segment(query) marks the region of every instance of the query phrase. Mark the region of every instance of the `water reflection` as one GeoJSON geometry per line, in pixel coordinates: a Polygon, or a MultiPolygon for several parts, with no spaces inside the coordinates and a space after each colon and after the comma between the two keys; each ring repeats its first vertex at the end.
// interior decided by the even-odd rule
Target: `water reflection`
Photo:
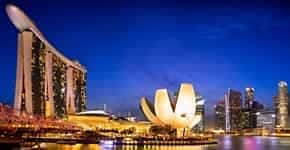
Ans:
{"type": "Polygon", "coordinates": [[[46,149],[49,150],[104,150],[100,145],[94,144],[80,144],[70,145],[60,144],[50,143],[46,145],[46,149]]]}
{"type": "Polygon", "coordinates": [[[289,150],[290,148],[290,138],[267,137],[252,136],[244,137],[240,137],[236,136],[234,137],[228,136],[224,136],[226,137],[220,137],[219,142],[219,143],[216,148],[216,149],[221,150],[225,149],[226,150],[233,150],[231,149],[238,150],[289,150]]]}
{"type": "Polygon", "coordinates": [[[290,148],[290,138],[267,137],[242,137],[234,136],[236,137],[228,136],[224,136],[219,138],[219,144],[214,145],[194,146],[149,146],[151,145],[143,146],[115,146],[109,143],[104,144],[100,145],[92,144],[87,145],[87,144],[68,145],[50,144],[46,144],[48,150],[289,150],[290,148]]]}
{"type": "Polygon", "coordinates": [[[112,149],[113,150],[203,150],[203,147],[205,146],[117,146],[112,149]]]}

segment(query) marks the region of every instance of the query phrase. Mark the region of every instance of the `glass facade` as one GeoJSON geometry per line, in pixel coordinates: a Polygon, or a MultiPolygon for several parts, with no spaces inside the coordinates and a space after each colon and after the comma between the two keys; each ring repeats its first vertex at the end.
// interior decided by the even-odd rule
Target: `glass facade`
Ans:
{"type": "Polygon", "coordinates": [[[205,123],[204,117],[205,113],[204,115],[205,111],[204,112],[205,108],[205,103],[204,105],[205,101],[204,99],[197,91],[196,94],[196,115],[198,115],[202,116],[201,119],[201,121],[195,126],[194,126],[193,130],[196,132],[200,132],[204,131],[204,125],[205,127],[204,123],[205,125],[204,121],[205,123]]]}
{"type": "Polygon", "coordinates": [[[242,110],[241,123],[241,128],[246,129],[252,128],[251,127],[251,115],[252,113],[250,109],[245,108],[242,110]]]}
{"type": "Polygon", "coordinates": [[[263,111],[264,107],[263,104],[262,104],[255,100],[255,92],[254,88],[246,88],[245,91],[245,108],[243,109],[243,113],[241,122],[242,124],[242,128],[245,129],[256,128],[257,122],[257,118],[256,113],[259,112],[263,111]]]}
{"type": "Polygon", "coordinates": [[[283,128],[289,127],[288,126],[288,99],[289,101],[288,94],[288,87],[286,82],[284,81],[280,81],[278,85],[278,92],[277,96],[274,97],[275,106],[276,116],[276,127],[283,128]]]}
{"type": "Polygon", "coordinates": [[[261,112],[257,113],[257,128],[265,128],[271,130],[273,130],[275,127],[275,118],[276,116],[274,111],[263,111],[265,112],[261,112]]]}
{"type": "Polygon", "coordinates": [[[251,110],[250,123],[250,127],[252,128],[256,128],[257,126],[256,127],[257,123],[257,117],[256,113],[259,112],[263,111],[264,107],[264,105],[257,101],[253,101],[252,107],[251,110]]]}
{"type": "Polygon", "coordinates": [[[242,94],[240,92],[232,90],[229,90],[228,96],[229,96],[229,106],[230,115],[229,113],[230,128],[231,126],[230,130],[233,131],[241,129],[241,124],[242,106],[242,94]]]}
{"type": "Polygon", "coordinates": [[[245,91],[245,107],[246,109],[251,108],[254,100],[254,96],[255,92],[254,88],[246,88],[245,91]]]}
{"type": "Polygon", "coordinates": [[[221,130],[219,129],[225,130],[225,104],[224,100],[219,100],[217,104],[215,106],[215,128],[219,130],[221,130]]]}

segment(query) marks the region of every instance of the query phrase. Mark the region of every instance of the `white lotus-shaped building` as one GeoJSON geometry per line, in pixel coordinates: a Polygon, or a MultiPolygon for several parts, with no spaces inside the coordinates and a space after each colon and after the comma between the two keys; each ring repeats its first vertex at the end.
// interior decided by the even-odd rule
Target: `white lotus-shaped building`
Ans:
{"type": "Polygon", "coordinates": [[[155,94],[155,101],[154,106],[144,97],[142,97],[141,102],[141,108],[144,114],[147,118],[148,120],[157,125],[164,126],[164,125],[168,125],[174,128],[191,128],[198,124],[201,119],[201,116],[195,114],[196,110],[196,101],[195,92],[192,84],[184,83],[182,83],[177,96],[176,103],[173,103],[170,99],[167,89],[158,89],[155,94]]]}

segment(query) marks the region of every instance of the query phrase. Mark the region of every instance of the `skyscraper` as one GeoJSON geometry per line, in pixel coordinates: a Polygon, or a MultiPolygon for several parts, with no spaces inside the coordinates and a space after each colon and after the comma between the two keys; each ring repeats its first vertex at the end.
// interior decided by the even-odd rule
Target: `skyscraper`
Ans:
{"type": "Polygon", "coordinates": [[[243,129],[247,129],[252,128],[251,123],[251,118],[252,120],[251,113],[252,115],[251,109],[244,108],[242,109],[241,122],[241,126],[243,129]]]}
{"type": "Polygon", "coordinates": [[[240,129],[241,127],[242,106],[242,94],[238,91],[236,91],[229,89],[226,95],[225,96],[225,103],[226,121],[226,131],[235,131],[240,129]]]}
{"type": "Polygon", "coordinates": [[[225,103],[224,99],[220,100],[219,100],[215,106],[215,128],[219,130],[225,130],[225,125],[226,127],[225,122],[225,103]]]}
{"type": "Polygon", "coordinates": [[[255,91],[254,88],[246,88],[245,91],[245,107],[246,109],[251,108],[254,101],[254,95],[255,91]]]}
{"type": "Polygon", "coordinates": [[[255,113],[254,113],[252,108],[254,101],[254,92],[255,92],[254,88],[246,88],[245,91],[245,99],[244,108],[242,110],[241,123],[241,127],[244,129],[253,128],[252,122],[256,122],[254,121],[256,117],[255,113]]]}
{"type": "Polygon", "coordinates": [[[285,128],[287,127],[288,117],[288,87],[286,82],[284,81],[280,81],[278,84],[278,92],[277,96],[274,97],[275,108],[276,118],[276,127],[285,128]]]}
{"type": "Polygon", "coordinates": [[[257,122],[257,117],[256,113],[259,112],[261,112],[263,110],[263,106],[262,104],[255,100],[255,92],[254,88],[246,88],[245,91],[245,102],[244,107],[242,111],[243,113],[241,121],[242,121],[242,128],[246,129],[251,128],[256,128],[257,122]]]}
{"type": "Polygon", "coordinates": [[[49,43],[31,20],[18,8],[12,5],[7,5],[6,10],[10,19],[19,31],[18,36],[18,48],[17,65],[16,84],[14,105],[14,109],[18,112],[25,112],[29,114],[50,117],[57,117],[62,118],[67,114],[86,110],[86,69],[76,61],[72,61],[63,55],[49,43]]]}
{"type": "Polygon", "coordinates": [[[252,106],[250,109],[251,114],[250,117],[250,128],[256,128],[257,126],[257,115],[255,115],[259,112],[262,112],[264,108],[264,105],[257,101],[253,101],[252,106]]]}
{"type": "Polygon", "coordinates": [[[205,123],[204,124],[205,120],[204,118],[205,114],[205,99],[199,94],[201,93],[196,92],[196,115],[200,115],[201,116],[201,120],[196,126],[195,125],[193,129],[198,132],[200,132],[204,131],[205,123]]]}

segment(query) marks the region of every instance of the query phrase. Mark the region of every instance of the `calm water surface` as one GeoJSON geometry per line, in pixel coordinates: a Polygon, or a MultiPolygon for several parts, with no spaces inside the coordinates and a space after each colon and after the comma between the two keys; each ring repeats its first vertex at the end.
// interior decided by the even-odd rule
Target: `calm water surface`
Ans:
{"type": "Polygon", "coordinates": [[[219,144],[214,145],[200,146],[124,146],[100,145],[91,144],[87,145],[82,144],[72,145],[49,144],[46,144],[48,150],[290,150],[290,138],[267,137],[240,137],[224,136],[219,138],[219,144]]]}

